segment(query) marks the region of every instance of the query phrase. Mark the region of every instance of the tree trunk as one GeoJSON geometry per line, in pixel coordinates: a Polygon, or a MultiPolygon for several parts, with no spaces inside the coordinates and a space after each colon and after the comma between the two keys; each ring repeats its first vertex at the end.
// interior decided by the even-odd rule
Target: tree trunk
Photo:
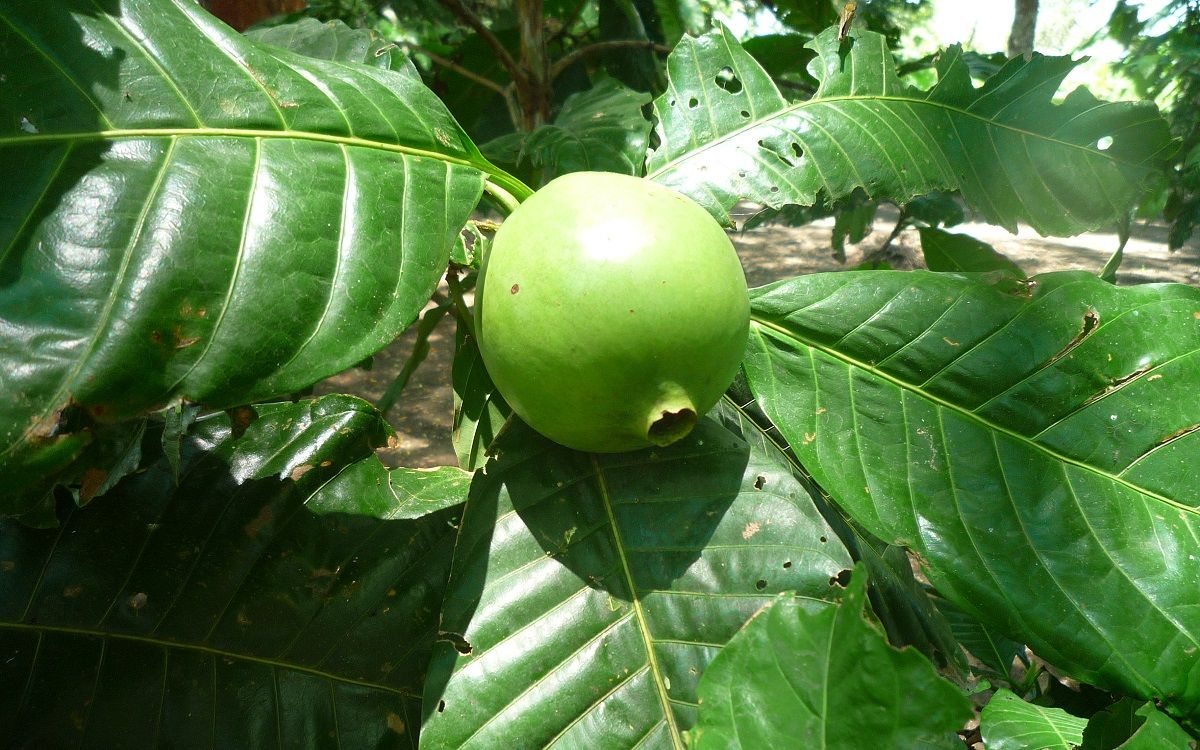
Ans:
{"type": "Polygon", "coordinates": [[[516,80],[517,96],[522,115],[521,130],[529,132],[548,120],[552,95],[543,24],[543,0],[517,0],[516,6],[520,35],[520,66],[525,74],[525,80],[516,80]]]}
{"type": "Polygon", "coordinates": [[[1007,53],[1010,58],[1021,56],[1028,59],[1034,48],[1037,15],[1039,7],[1039,0],[1015,0],[1015,13],[1008,43],[1007,53]]]}
{"type": "Polygon", "coordinates": [[[257,22],[275,15],[297,12],[304,9],[306,5],[305,0],[202,0],[201,5],[205,7],[213,14],[238,31],[242,31],[257,22]]]}

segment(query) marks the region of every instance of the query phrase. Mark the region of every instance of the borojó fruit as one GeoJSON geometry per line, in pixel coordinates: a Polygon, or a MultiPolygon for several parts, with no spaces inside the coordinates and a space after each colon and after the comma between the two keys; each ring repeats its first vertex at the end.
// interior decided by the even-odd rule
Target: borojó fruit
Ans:
{"type": "Polygon", "coordinates": [[[503,222],[482,265],[476,303],[478,343],[485,364],[499,392],[522,419],[546,437],[574,449],[596,452],[618,452],[671,443],[687,435],[702,415],[712,408],[735,376],[748,337],[749,303],[744,273],[731,242],[719,224],[700,206],[672,189],[640,178],[610,173],[579,172],[557,178],[532,195],[503,222]]]}

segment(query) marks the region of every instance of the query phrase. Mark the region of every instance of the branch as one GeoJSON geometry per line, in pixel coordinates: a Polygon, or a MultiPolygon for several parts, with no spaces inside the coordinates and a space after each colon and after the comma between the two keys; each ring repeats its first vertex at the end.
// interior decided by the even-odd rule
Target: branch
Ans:
{"type": "Polygon", "coordinates": [[[480,18],[469,9],[459,0],[439,0],[439,2],[453,13],[461,21],[474,29],[485,42],[490,46],[500,62],[514,79],[524,80],[524,74],[511,55],[499,40],[483,22],[480,18]]]}
{"type": "Polygon", "coordinates": [[[503,95],[505,94],[505,86],[476,73],[452,61],[418,45],[405,43],[406,47],[412,51],[428,57],[431,61],[479,84],[495,91],[503,95]]]}
{"type": "Polygon", "coordinates": [[[550,68],[548,77],[552,80],[576,62],[586,56],[612,49],[627,48],[650,48],[657,52],[669,53],[672,48],[649,40],[613,40],[599,42],[580,47],[556,61],[550,68]]]}

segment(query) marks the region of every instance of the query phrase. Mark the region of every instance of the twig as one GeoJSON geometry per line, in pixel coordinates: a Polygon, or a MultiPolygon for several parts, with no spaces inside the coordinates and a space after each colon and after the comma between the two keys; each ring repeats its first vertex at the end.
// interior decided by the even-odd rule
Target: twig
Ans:
{"type": "Polygon", "coordinates": [[[669,53],[672,48],[649,40],[613,40],[593,43],[579,48],[564,56],[551,65],[549,75],[551,81],[565,70],[583,57],[607,50],[625,48],[650,48],[657,52],[669,53]]]}
{"type": "Polygon", "coordinates": [[[450,308],[451,303],[447,301],[427,310],[422,317],[418,327],[413,348],[401,371],[376,404],[379,411],[386,416],[407,385],[412,375],[429,354],[430,348],[429,339],[433,331],[450,308]]]}
{"type": "Polygon", "coordinates": [[[525,75],[509,52],[491,30],[484,24],[480,18],[469,9],[459,0],[439,0],[439,2],[463,22],[475,30],[484,41],[490,46],[500,62],[514,79],[525,80],[525,75]]]}
{"type": "Polygon", "coordinates": [[[477,83],[505,96],[505,86],[478,74],[452,61],[418,45],[412,44],[404,44],[409,49],[427,57],[435,63],[477,83]]]}

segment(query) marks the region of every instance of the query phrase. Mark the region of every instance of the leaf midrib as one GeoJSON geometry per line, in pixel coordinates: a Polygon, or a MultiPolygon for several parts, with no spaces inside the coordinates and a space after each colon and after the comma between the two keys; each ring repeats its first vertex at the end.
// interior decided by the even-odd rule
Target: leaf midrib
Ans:
{"type": "Polygon", "coordinates": [[[307,674],[327,680],[381,691],[419,700],[420,696],[402,688],[396,688],[373,682],[338,675],[303,665],[222,649],[204,644],[183,642],[162,638],[157,638],[88,628],[8,622],[0,622],[0,631],[7,630],[41,633],[51,633],[103,639],[114,639],[167,649],[178,649],[210,654],[219,657],[250,662],[281,669],[307,674]]]}
{"type": "Polygon", "coordinates": [[[953,114],[977,120],[993,127],[1068,148],[1084,151],[1093,156],[1100,156],[1112,163],[1135,168],[1144,168],[1144,164],[1115,158],[1086,145],[1074,143],[993,120],[962,108],[931,100],[912,97],[889,95],[858,95],[829,97],[796,103],[775,111],[768,116],[752,120],[744,125],[666,162],[660,167],[646,174],[646,179],[652,179],[664,173],[710,149],[719,147],[738,136],[770,122],[782,116],[808,108],[840,101],[862,102],[873,101],[922,105],[937,108],[953,114]]]}
{"type": "Polygon", "coordinates": [[[269,129],[200,127],[196,128],[124,128],[56,133],[47,133],[0,136],[0,148],[61,142],[75,143],[133,138],[230,137],[266,139],[281,139],[309,141],[402,154],[415,157],[432,159],[474,169],[484,173],[497,185],[519,197],[528,197],[533,191],[517,179],[486,161],[472,161],[471,159],[401,144],[395,144],[353,136],[327,134],[318,132],[282,129],[275,130],[269,129]]]}
{"type": "Polygon", "coordinates": [[[849,365],[858,368],[902,389],[913,393],[929,401],[985,428],[1004,435],[1050,458],[1088,471],[1144,496],[1158,501],[1175,509],[1200,518],[1200,508],[1193,507],[1133,483],[1122,477],[1065,455],[1008,428],[996,423],[927,391],[835,349],[810,341],[790,330],[751,314],[751,324],[773,332],[779,336],[796,341],[807,347],[820,351],[849,365]]]}
{"type": "Polygon", "coordinates": [[[625,553],[625,549],[604,474],[595,454],[590,454],[590,458],[598,485],[603,506],[613,535],[615,548],[630,597],[636,621],[646,649],[649,667],[662,708],[673,747],[677,750],[683,750],[681,735],[664,681],[662,670],[654,650],[654,640],[651,635],[634,581],[631,568],[625,553]]]}

